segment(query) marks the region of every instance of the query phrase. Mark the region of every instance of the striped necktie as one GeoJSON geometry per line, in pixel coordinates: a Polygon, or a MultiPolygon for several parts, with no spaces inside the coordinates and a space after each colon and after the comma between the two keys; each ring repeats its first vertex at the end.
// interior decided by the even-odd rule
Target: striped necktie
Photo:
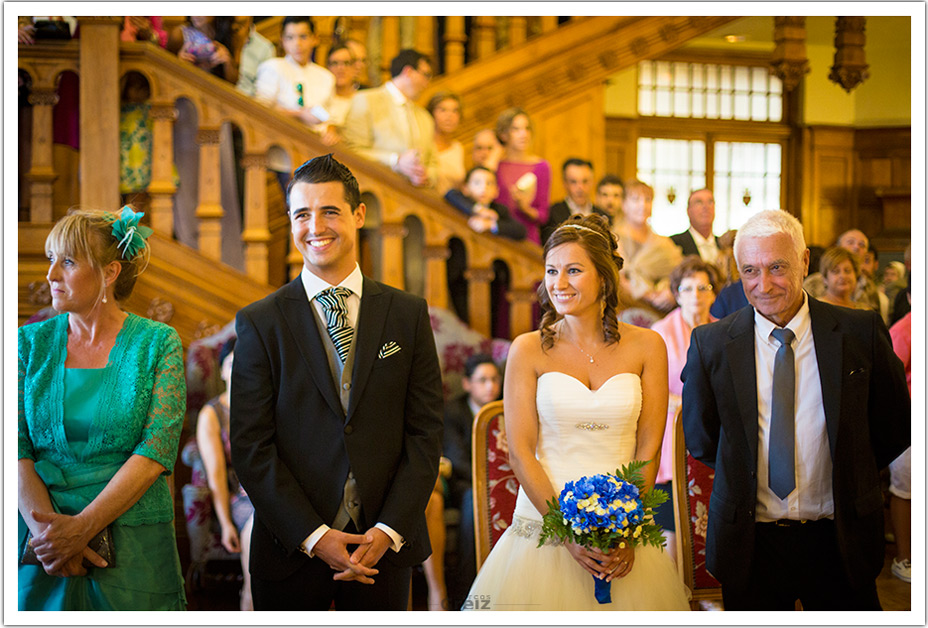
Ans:
{"type": "Polygon", "coordinates": [[[354,332],[348,321],[348,312],[346,298],[353,293],[349,289],[342,287],[334,287],[322,291],[315,298],[321,303],[326,319],[327,330],[340,360],[344,365],[348,355],[354,332]]]}

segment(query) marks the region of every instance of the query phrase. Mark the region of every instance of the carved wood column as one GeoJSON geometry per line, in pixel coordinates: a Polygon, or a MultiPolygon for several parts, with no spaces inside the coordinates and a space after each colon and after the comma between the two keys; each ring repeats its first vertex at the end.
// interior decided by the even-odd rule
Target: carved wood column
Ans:
{"type": "Polygon", "coordinates": [[[394,57],[399,53],[400,47],[400,21],[398,16],[383,16],[382,21],[381,54],[381,83],[391,80],[390,64],[394,57]]]}
{"type": "Polygon", "coordinates": [[[348,37],[356,40],[367,46],[367,39],[370,20],[370,16],[351,16],[349,19],[349,30],[348,37]]]}
{"type": "Polygon", "coordinates": [[[336,16],[315,16],[313,20],[315,27],[315,33],[318,39],[318,42],[315,53],[315,63],[326,68],[326,57],[332,45],[336,16]]]}
{"type": "Polygon", "coordinates": [[[435,50],[435,22],[436,18],[432,16],[416,16],[415,37],[415,49],[428,57],[434,73],[436,73],[438,68],[436,51],[435,50]]]}
{"type": "Polygon", "coordinates": [[[408,232],[402,222],[395,222],[389,223],[385,222],[380,226],[382,264],[382,281],[388,285],[401,289],[405,289],[405,278],[403,240],[408,232]]]}
{"type": "Polygon", "coordinates": [[[261,152],[243,154],[242,165],[245,171],[244,228],[241,236],[245,246],[245,272],[251,278],[262,283],[269,283],[269,244],[271,237],[268,221],[267,204],[267,168],[267,158],[265,153],[261,152]]]}
{"type": "Polygon", "coordinates": [[[81,206],[115,211],[119,206],[119,121],[120,117],[119,88],[119,34],[122,17],[79,17],[80,33],[79,43],[80,57],[80,161],[81,177],[80,196],[81,206]]]}
{"type": "Polygon", "coordinates": [[[173,196],[176,191],[173,174],[173,123],[177,115],[174,104],[170,102],[153,102],[150,111],[152,122],[152,175],[148,190],[151,200],[151,222],[153,230],[172,238],[173,230],[173,196]]]}
{"type": "Polygon", "coordinates": [[[480,59],[487,57],[495,52],[495,42],[496,18],[493,16],[476,16],[472,22],[473,47],[474,57],[480,59]]]}
{"type": "Polygon", "coordinates": [[[558,27],[558,16],[541,16],[540,19],[541,29],[542,33],[547,33],[556,30],[558,27]]]}
{"type": "Polygon", "coordinates": [[[199,158],[198,203],[196,214],[199,221],[198,228],[198,246],[199,252],[210,259],[221,260],[221,221],[223,214],[221,203],[219,142],[221,130],[217,127],[201,127],[196,135],[199,146],[199,158]]]}
{"type": "Polygon", "coordinates": [[[426,262],[425,298],[431,306],[448,309],[449,303],[447,268],[446,260],[450,257],[450,250],[446,244],[426,245],[423,252],[426,262]]]}
{"type": "Polygon", "coordinates": [[[492,335],[490,299],[491,292],[490,285],[496,275],[491,267],[484,268],[469,268],[464,275],[468,282],[468,308],[471,328],[488,337],[492,335]]]}
{"type": "Polygon", "coordinates": [[[527,18],[524,16],[510,16],[509,29],[509,47],[511,48],[524,42],[527,38],[527,18]]]}
{"type": "Polygon", "coordinates": [[[53,222],[53,184],[57,177],[53,164],[53,121],[52,114],[54,105],[59,101],[55,88],[47,86],[40,87],[34,86],[29,96],[29,102],[32,106],[33,123],[32,128],[32,157],[30,169],[25,177],[30,183],[30,222],[53,222]]]}
{"type": "Polygon", "coordinates": [[[508,295],[508,299],[510,303],[510,335],[513,339],[520,334],[529,332],[533,330],[533,326],[532,313],[533,305],[537,300],[537,296],[535,291],[531,289],[510,289],[508,295]]]}
{"type": "Polygon", "coordinates": [[[464,16],[447,16],[445,23],[444,43],[445,49],[445,74],[449,73],[462,68],[464,65],[464,45],[467,39],[464,28],[464,16]]]}

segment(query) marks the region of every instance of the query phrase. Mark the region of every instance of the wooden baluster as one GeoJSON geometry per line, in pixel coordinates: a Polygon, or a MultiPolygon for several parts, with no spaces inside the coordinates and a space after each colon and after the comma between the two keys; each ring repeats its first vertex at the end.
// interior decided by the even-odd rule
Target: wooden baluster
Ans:
{"type": "Polygon", "coordinates": [[[332,47],[334,29],[336,16],[314,16],[313,20],[315,27],[315,33],[318,39],[318,43],[315,52],[315,63],[325,67],[326,65],[326,57],[330,48],[332,47]]]}
{"type": "Polygon", "coordinates": [[[558,27],[558,16],[540,16],[541,29],[542,33],[547,33],[556,30],[558,27]]]}
{"type": "Polygon", "coordinates": [[[429,305],[448,309],[449,303],[447,268],[446,260],[450,257],[450,250],[446,244],[430,244],[425,247],[423,253],[426,260],[426,274],[425,297],[429,305]]]}
{"type": "Polygon", "coordinates": [[[382,281],[386,284],[401,289],[405,289],[405,275],[403,241],[408,231],[402,222],[385,223],[381,224],[380,233],[382,241],[381,247],[382,261],[382,281]]]}
{"type": "Polygon", "coordinates": [[[151,200],[151,225],[154,230],[168,237],[173,237],[173,196],[176,191],[173,169],[173,123],[177,115],[174,104],[170,102],[153,102],[149,114],[152,120],[152,175],[148,190],[151,200]]]}
{"type": "Polygon", "coordinates": [[[29,95],[29,102],[32,106],[33,123],[32,128],[32,159],[30,169],[25,177],[30,183],[30,222],[53,222],[53,184],[58,176],[53,167],[53,121],[52,114],[54,105],[59,101],[55,88],[51,86],[34,86],[29,95]]]}
{"type": "Polygon", "coordinates": [[[434,72],[437,72],[438,65],[435,47],[435,22],[436,18],[432,16],[419,16],[416,18],[415,37],[415,49],[428,57],[434,72]]]}
{"type": "Polygon", "coordinates": [[[462,68],[464,65],[464,45],[467,39],[464,28],[464,16],[449,16],[445,18],[445,32],[444,36],[445,50],[445,74],[449,73],[462,68]]]}
{"type": "Polygon", "coordinates": [[[381,63],[381,83],[391,80],[390,64],[394,57],[399,53],[400,47],[400,22],[398,16],[382,16],[381,63]]]}
{"type": "Polygon", "coordinates": [[[199,146],[199,176],[198,205],[195,213],[199,221],[198,249],[201,254],[211,259],[221,260],[221,220],[224,212],[221,204],[219,140],[221,130],[217,127],[200,127],[196,139],[199,146]]]}
{"type": "Polygon", "coordinates": [[[474,53],[475,58],[481,59],[493,54],[496,49],[496,28],[494,16],[476,16],[473,21],[472,26],[474,53]]]}
{"type": "Polygon", "coordinates": [[[80,201],[84,207],[116,210],[120,205],[119,182],[119,122],[120,118],[119,69],[119,32],[123,19],[119,17],[79,17],[80,33],[79,43],[80,57],[80,87],[79,91],[81,148],[79,161],[81,174],[80,201]]]}
{"type": "Polygon", "coordinates": [[[366,45],[368,32],[369,29],[370,17],[366,16],[351,16],[349,19],[349,30],[348,37],[356,40],[366,45]]]}
{"type": "Polygon", "coordinates": [[[510,335],[513,339],[520,334],[529,332],[533,330],[532,317],[533,304],[537,301],[537,295],[534,289],[528,288],[526,289],[510,289],[508,295],[508,299],[510,303],[510,335]]]}
{"type": "Polygon", "coordinates": [[[524,42],[527,38],[527,18],[524,16],[511,16],[509,19],[509,47],[512,48],[524,42]]]}
{"type": "Polygon", "coordinates": [[[271,237],[268,221],[267,202],[267,158],[265,153],[244,153],[242,160],[242,165],[245,171],[245,182],[244,227],[241,237],[245,245],[245,272],[251,278],[262,283],[269,283],[269,244],[271,237]]]}
{"type": "Polygon", "coordinates": [[[470,323],[471,328],[485,336],[491,336],[492,329],[491,324],[491,315],[490,300],[491,290],[490,285],[496,274],[490,266],[485,268],[470,268],[465,271],[465,277],[468,282],[468,304],[470,323]]]}

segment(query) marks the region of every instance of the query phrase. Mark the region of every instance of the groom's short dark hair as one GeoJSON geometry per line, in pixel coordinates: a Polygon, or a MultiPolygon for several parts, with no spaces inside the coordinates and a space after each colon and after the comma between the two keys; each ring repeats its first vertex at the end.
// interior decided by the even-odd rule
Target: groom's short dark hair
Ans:
{"type": "Polygon", "coordinates": [[[352,212],[358,207],[361,202],[359,187],[357,180],[348,168],[333,157],[332,153],[317,157],[307,161],[296,170],[287,188],[287,203],[289,212],[290,193],[295,183],[307,183],[314,184],[336,181],[343,183],[345,200],[349,205],[352,212]]]}

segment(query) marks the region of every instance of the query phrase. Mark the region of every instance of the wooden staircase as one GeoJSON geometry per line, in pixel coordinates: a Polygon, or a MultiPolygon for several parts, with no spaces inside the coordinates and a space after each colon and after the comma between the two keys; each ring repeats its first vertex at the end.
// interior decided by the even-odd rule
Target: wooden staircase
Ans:
{"type": "MultiPolygon", "coordinates": [[[[118,36],[118,24],[98,20],[81,28],[84,36],[93,33],[94,41],[53,42],[19,47],[18,65],[31,78],[33,112],[29,223],[20,223],[19,304],[20,323],[47,302],[41,286],[45,275],[44,237],[56,217],[52,209],[52,184],[56,176],[50,157],[55,81],[63,70],[80,75],[82,91],[116,92],[119,78],[131,70],[143,74],[150,83],[153,125],[152,181],[149,187],[154,256],[150,269],[142,275],[127,308],[135,312],[171,322],[181,334],[184,344],[231,320],[238,309],[272,291],[281,281],[280,265],[287,264],[292,277],[303,263],[295,250],[283,259],[290,239],[280,198],[267,167],[267,152],[273,145],[285,151],[295,166],[314,156],[333,151],[299,123],[275,113],[236,91],[234,87],[148,43],[118,43],[118,67],[107,75],[94,69],[95,42],[118,36]],[[173,241],[173,126],[177,99],[187,98],[196,108],[200,149],[199,238],[197,252],[173,241]],[[243,137],[245,181],[243,233],[221,234],[219,129],[226,121],[239,128],[243,137]],[[245,273],[241,273],[219,262],[222,237],[241,237],[245,251],[245,273]]],[[[587,136],[587,146],[602,142],[602,81],[610,74],[722,24],[727,18],[603,18],[583,18],[435,80],[434,89],[451,86],[463,96],[467,113],[462,139],[509,104],[518,103],[537,110],[536,125],[563,125],[562,117],[575,109],[565,108],[578,91],[600,93],[598,111],[587,103],[587,114],[572,123],[575,132],[587,136]]],[[[510,332],[513,336],[531,329],[535,284],[542,279],[541,250],[537,245],[472,232],[463,217],[433,192],[416,188],[388,169],[340,149],[333,152],[357,176],[368,212],[362,268],[384,282],[402,288],[407,275],[403,254],[408,226],[422,232],[424,295],[432,306],[449,307],[446,272],[450,238],[459,238],[465,246],[468,268],[470,325],[482,333],[490,334],[490,287],[495,259],[509,267],[510,332]]],[[[80,197],[68,203],[114,210],[119,201],[112,174],[83,166],[80,197]]],[[[81,135],[110,133],[119,110],[114,111],[81,111],[81,135]]],[[[81,155],[81,164],[118,162],[118,142],[102,143],[101,156],[81,155]]],[[[555,146],[551,134],[541,132],[539,151],[555,165],[560,161],[546,149],[555,146]]]]}

